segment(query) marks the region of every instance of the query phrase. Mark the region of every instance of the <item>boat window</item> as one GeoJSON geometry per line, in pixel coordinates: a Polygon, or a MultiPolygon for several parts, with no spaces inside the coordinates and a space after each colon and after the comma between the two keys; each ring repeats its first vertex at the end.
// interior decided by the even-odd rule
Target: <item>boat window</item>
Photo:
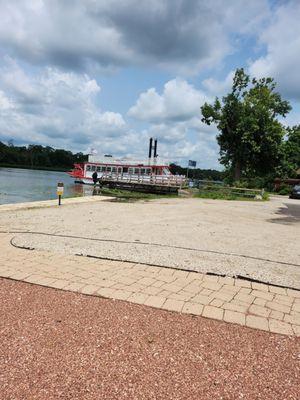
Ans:
{"type": "Polygon", "coordinates": [[[134,169],[130,167],[129,169],[128,167],[128,170],[129,174],[133,174],[134,173],[134,169]]]}
{"type": "Polygon", "coordinates": [[[101,171],[101,167],[99,166],[98,165],[96,169],[98,173],[99,172],[101,171]]]}
{"type": "Polygon", "coordinates": [[[128,167],[123,167],[123,173],[128,173],[128,167]]]}
{"type": "Polygon", "coordinates": [[[144,175],[146,171],[145,168],[141,168],[141,174],[144,175]]]}
{"type": "Polygon", "coordinates": [[[102,166],[101,169],[102,172],[105,172],[106,171],[106,167],[104,166],[102,166]]]}
{"type": "Polygon", "coordinates": [[[111,172],[111,166],[107,166],[106,169],[107,172],[111,172]]]}
{"type": "Polygon", "coordinates": [[[134,174],[139,174],[140,170],[139,168],[135,168],[134,170],[134,174]]]}
{"type": "Polygon", "coordinates": [[[122,172],[122,167],[118,167],[118,173],[121,174],[122,172]]]}
{"type": "Polygon", "coordinates": [[[150,175],[152,170],[150,169],[152,168],[147,168],[146,170],[146,174],[149,175],[150,175]]]}
{"type": "Polygon", "coordinates": [[[89,165],[87,165],[86,168],[87,171],[90,171],[91,170],[91,166],[89,165]]]}
{"type": "Polygon", "coordinates": [[[113,166],[112,168],[112,172],[115,173],[117,172],[117,167],[113,166]]]}
{"type": "Polygon", "coordinates": [[[92,171],[95,171],[96,170],[96,166],[94,164],[91,168],[92,171]]]}

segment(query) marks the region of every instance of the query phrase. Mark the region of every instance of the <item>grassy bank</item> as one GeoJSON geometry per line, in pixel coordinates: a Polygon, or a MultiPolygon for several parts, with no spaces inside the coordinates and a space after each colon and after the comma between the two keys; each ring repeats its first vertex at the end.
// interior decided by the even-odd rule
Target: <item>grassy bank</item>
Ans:
{"type": "MultiPolygon", "coordinates": [[[[185,196],[183,197],[201,198],[226,200],[249,201],[265,201],[269,199],[269,194],[265,192],[260,200],[256,199],[254,194],[243,195],[235,193],[226,188],[226,190],[199,190],[192,189],[188,191],[191,196],[185,196]]],[[[155,194],[114,189],[103,188],[100,193],[101,195],[115,197],[117,201],[132,202],[140,200],[151,200],[165,198],[179,198],[182,196],[175,194],[155,194]]]]}
{"type": "Polygon", "coordinates": [[[217,199],[228,200],[251,201],[264,201],[269,200],[269,194],[266,192],[261,193],[260,191],[241,188],[234,188],[226,187],[220,186],[222,187],[208,188],[202,188],[194,194],[194,197],[200,198],[217,199]]]}
{"type": "Polygon", "coordinates": [[[100,193],[102,195],[115,197],[118,201],[131,202],[141,200],[151,200],[163,198],[178,198],[178,194],[157,194],[138,192],[124,190],[103,188],[100,193]]]}
{"type": "Polygon", "coordinates": [[[264,193],[262,199],[257,199],[254,197],[245,197],[232,194],[227,194],[216,192],[201,192],[196,194],[195,193],[194,197],[199,198],[215,199],[226,200],[250,201],[265,201],[269,200],[269,196],[268,193],[264,193]]]}

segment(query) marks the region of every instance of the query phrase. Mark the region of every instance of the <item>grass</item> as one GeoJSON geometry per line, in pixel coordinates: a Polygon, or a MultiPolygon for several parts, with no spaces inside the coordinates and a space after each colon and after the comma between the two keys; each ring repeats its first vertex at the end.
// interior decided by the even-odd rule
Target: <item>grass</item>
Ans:
{"type": "Polygon", "coordinates": [[[236,193],[232,190],[229,188],[218,188],[218,190],[210,189],[200,189],[198,193],[195,193],[193,197],[201,198],[214,199],[230,200],[243,201],[265,201],[269,200],[269,195],[266,191],[264,193],[261,200],[259,200],[255,199],[255,195],[243,195],[236,193]]]}
{"type": "MultiPolygon", "coordinates": [[[[237,189],[228,187],[224,186],[220,186],[214,187],[209,186],[198,189],[194,188],[192,189],[188,189],[184,190],[189,193],[188,197],[198,198],[215,199],[235,201],[265,201],[269,200],[269,195],[266,191],[261,200],[256,200],[255,197],[256,191],[251,192],[246,192],[244,196],[237,192],[237,190],[240,192],[244,189],[237,189]],[[246,194],[250,193],[250,195],[246,194]]],[[[112,189],[105,187],[99,191],[99,195],[114,197],[115,199],[111,201],[124,202],[134,202],[142,200],[147,201],[158,199],[167,198],[180,198],[181,196],[177,194],[170,193],[162,194],[147,193],[141,192],[117,189],[112,189]]]]}
{"type": "MultiPolygon", "coordinates": [[[[254,196],[245,196],[237,194],[230,188],[224,187],[218,187],[218,189],[210,189],[190,190],[191,196],[195,198],[202,198],[213,199],[243,201],[264,201],[269,200],[269,195],[266,191],[264,194],[262,200],[256,200],[254,196]]],[[[138,192],[117,189],[113,189],[103,188],[100,193],[101,195],[114,197],[117,199],[114,201],[127,202],[134,202],[139,200],[143,200],[145,201],[164,198],[176,198],[180,197],[176,194],[157,194],[138,192]]]]}
{"type": "Polygon", "coordinates": [[[116,198],[116,201],[131,202],[137,201],[140,200],[146,200],[144,201],[151,200],[165,198],[178,198],[178,194],[159,194],[147,193],[130,191],[117,189],[114,189],[102,188],[99,194],[106,196],[111,196],[116,198]]]}

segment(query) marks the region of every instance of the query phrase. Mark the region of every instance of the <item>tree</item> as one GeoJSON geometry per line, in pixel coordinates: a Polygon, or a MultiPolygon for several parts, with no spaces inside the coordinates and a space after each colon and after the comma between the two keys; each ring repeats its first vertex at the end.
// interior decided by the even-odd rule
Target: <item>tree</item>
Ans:
{"type": "Polygon", "coordinates": [[[267,173],[274,171],[279,162],[281,145],[284,134],[284,128],[277,119],[278,115],[284,117],[291,109],[290,103],[281,99],[280,93],[275,92],[276,85],[272,78],[252,79],[241,69],[236,69],[231,92],[220,100],[216,98],[213,104],[205,103],[201,108],[203,122],[209,125],[215,123],[220,133],[217,138],[220,149],[220,162],[233,174],[235,181],[243,177],[263,176],[267,173]]]}
{"type": "Polygon", "coordinates": [[[80,153],[73,154],[72,152],[61,149],[54,149],[49,146],[44,147],[40,145],[28,145],[28,147],[22,146],[23,147],[6,145],[0,141],[0,164],[5,165],[12,165],[24,167],[38,168],[61,169],[66,170],[72,168],[73,164],[80,162],[87,161],[87,155],[80,153]]]}
{"type": "Polygon", "coordinates": [[[287,135],[286,139],[282,144],[282,162],[279,168],[279,174],[286,177],[296,177],[297,171],[300,167],[300,125],[296,126],[287,128],[287,135]]]}
{"type": "MultiPolygon", "coordinates": [[[[197,168],[193,169],[190,169],[189,173],[189,177],[192,179],[207,180],[222,181],[224,177],[224,173],[221,171],[209,169],[202,169],[197,168]]],[[[186,175],[187,169],[186,167],[183,167],[173,163],[171,164],[170,165],[170,170],[172,174],[186,175]]]]}

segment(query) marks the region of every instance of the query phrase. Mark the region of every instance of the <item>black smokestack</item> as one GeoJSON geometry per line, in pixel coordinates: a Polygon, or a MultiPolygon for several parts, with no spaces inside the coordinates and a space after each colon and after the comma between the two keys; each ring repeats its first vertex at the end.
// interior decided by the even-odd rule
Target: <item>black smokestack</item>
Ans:
{"type": "Polygon", "coordinates": [[[152,156],[152,148],[153,138],[150,138],[149,145],[149,158],[153,157],[152,156]]]}
{"type": "Polygon", "coordinates": [[[154,158],[158,157],[157,156],[157,139],[155,139],[154,144],[154,158]]]}

